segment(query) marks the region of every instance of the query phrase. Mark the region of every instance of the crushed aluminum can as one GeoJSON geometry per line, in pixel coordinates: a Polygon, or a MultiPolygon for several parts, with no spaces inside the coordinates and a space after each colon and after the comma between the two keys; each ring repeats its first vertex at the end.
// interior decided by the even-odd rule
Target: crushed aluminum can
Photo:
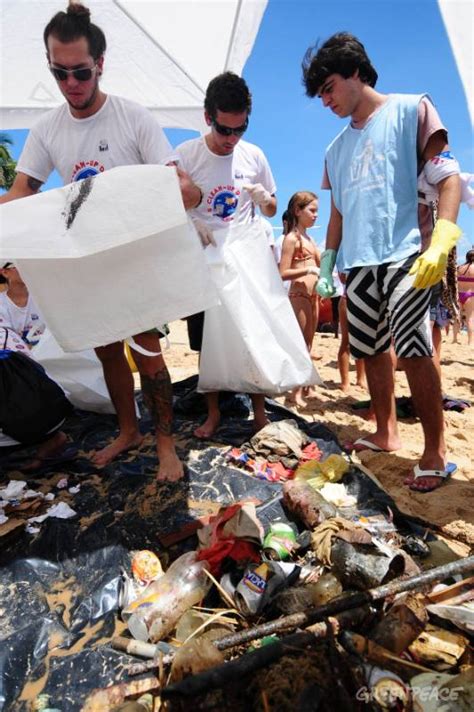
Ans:
{"type": "Polygon", "coordinates": [[[260,564],[250,564],[247,568],[242,579],[235,589],[234,598],[236,606],[244,616],[252,617],[258,615],[272,599],[278,590],[292,583],[298,579],[300,571],[300,567],[292,563],[265,561],[260,564]]]}
{"type": "Polygon", "coordinates": [[[263,544],[263,554],[266,559],[276,561],[284,561],[290,558],[291,553],[296,547],[296,535],[293,529],[290,525],[283,523],[277,523],[271,525],[270,529],[265,538],[263,544]]]}

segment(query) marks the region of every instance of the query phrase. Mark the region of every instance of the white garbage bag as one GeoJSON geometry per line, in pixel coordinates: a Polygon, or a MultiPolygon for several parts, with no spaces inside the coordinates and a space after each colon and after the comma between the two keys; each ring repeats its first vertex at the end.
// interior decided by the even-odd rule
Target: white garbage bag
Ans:
{"type": "Polygon", "coordinates": [[[250,393],[279,394],[300,386],[322,383],[313,365],[300,329],[260,222],[256,221],[249,225],[237,225],[213,233],[218,247],[208,246],[205,251],[211,275],[221,303],[206,310],[198,387],[201,392],[225,390],[250,393]]]}
{"type": "Polygon", "coordinates": [[[78,408],[99,413],[112,413],[116,412],[109,395],[103,374],[102,366],[94,351],[90,350],[73,353],[65,353],[55,339],[50,330],[46,329],[39,342],[31,351],[31,356],[43,366],[51,378],[62,387],[71,403],[78,408]]]}
{"type": "Polygon", "coordinates": [[[2,205],[0,215],[2,230],[0,258],[14,260],[39,307],[50,330],[65,351],[80,351],[114,342],[197,312],[216,303],[218,299],[209,284],[208,272],[201,244],[184,211],[175,168],[156,165],[117,167],[95,177],[2,205]]]}

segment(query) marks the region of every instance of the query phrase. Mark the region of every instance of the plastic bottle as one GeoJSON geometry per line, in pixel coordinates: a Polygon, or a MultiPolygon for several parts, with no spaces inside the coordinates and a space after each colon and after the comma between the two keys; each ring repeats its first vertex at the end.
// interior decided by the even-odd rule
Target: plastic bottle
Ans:
{"type": "Polygon", "coordinates": [[[343,590],[342,586],[338,579],[331,573],[327,573],[322,575],[316,583],[311,583],[307,585],[311,596],[313,605],[318,606],[324,605],[333,598],[341,594],[343,590]]]}
{"type": "Polygon", "coordinates": [[[172,631],[180,617],[190,608],[198,603],[206,594],[211,586],[211,582],[204,571],[209,568],[206,561],[196,561],[196,552],[188,552],[177,559],[162,577],[148,586],[141,597],[135,601],[123,612],[123,616],[133,637],[138,640],[148,641],[155,643],[159,641],[172,631]]]}

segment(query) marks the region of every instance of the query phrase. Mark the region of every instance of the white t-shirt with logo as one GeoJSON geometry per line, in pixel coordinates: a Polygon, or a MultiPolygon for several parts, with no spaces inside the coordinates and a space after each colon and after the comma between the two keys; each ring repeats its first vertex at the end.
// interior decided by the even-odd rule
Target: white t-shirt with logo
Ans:
{"type": "MultiPolygon", "coordinates": [[[[6,291],[0,293],[0,327],[6,327],[14,332],[27,344],[31,346],[37,343],[41,334],[44,332],[45,326],[44,320],[39,311],[32,297],[29,295],[27,303],[24,307],[17,306],[8,296],[6,291]]],[[[0,331],[0,339],[3,339],[3,328],[0,331]]]]}
{"type": "Polygon", "coordinates": [[[277,190],[270,167],[264,153],[259,147],[241,140],[236,145],[232,153],[225,156],[217,155],[209,150],[204,136],[184,142],[176,148],[175,152],[179,158],[179,166],[188,173],[203,192],[203,198],[200,205],[190,213],[204,222],[213,230],[221,229],[234,219],[234,214],[240,201],[242,201],[238,214],[238,224],[247,224],[257,217],[256,208],[247,191],[243,190],[243,185],[261,183],[272,195],[277,190]]]}
{"type": "Polygon", "coordinates": [[[128,165],[165,163],[172,158],[172,149],[162,129],[150,112],[138,104],[116,96],[108,95],[101,109],[90,117],[78,119],[72,116],[67,103],[47,113],[32,127],[17,165],[16,170],[44,183],[55,168],[65,184],[93,176],[113,167],[128,165]]]}

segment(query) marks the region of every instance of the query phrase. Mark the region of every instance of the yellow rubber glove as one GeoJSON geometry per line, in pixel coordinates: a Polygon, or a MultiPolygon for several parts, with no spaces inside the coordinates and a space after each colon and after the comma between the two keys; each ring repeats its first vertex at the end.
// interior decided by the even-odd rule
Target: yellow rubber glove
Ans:
{"type": "Polygon", "coordinates": [[[430,287],[438,283],[443,277],[446,266],[447,260],[450,250],[454,247],[462,233],[461,229],[454,223],[445,219],[439,219],[437,222],[433,231],[430,247],[423,253],[419,256],[412,266],[409,273],[411,275],[416,274],[413,286],[418,289],[422,289],[430,287]]]}

